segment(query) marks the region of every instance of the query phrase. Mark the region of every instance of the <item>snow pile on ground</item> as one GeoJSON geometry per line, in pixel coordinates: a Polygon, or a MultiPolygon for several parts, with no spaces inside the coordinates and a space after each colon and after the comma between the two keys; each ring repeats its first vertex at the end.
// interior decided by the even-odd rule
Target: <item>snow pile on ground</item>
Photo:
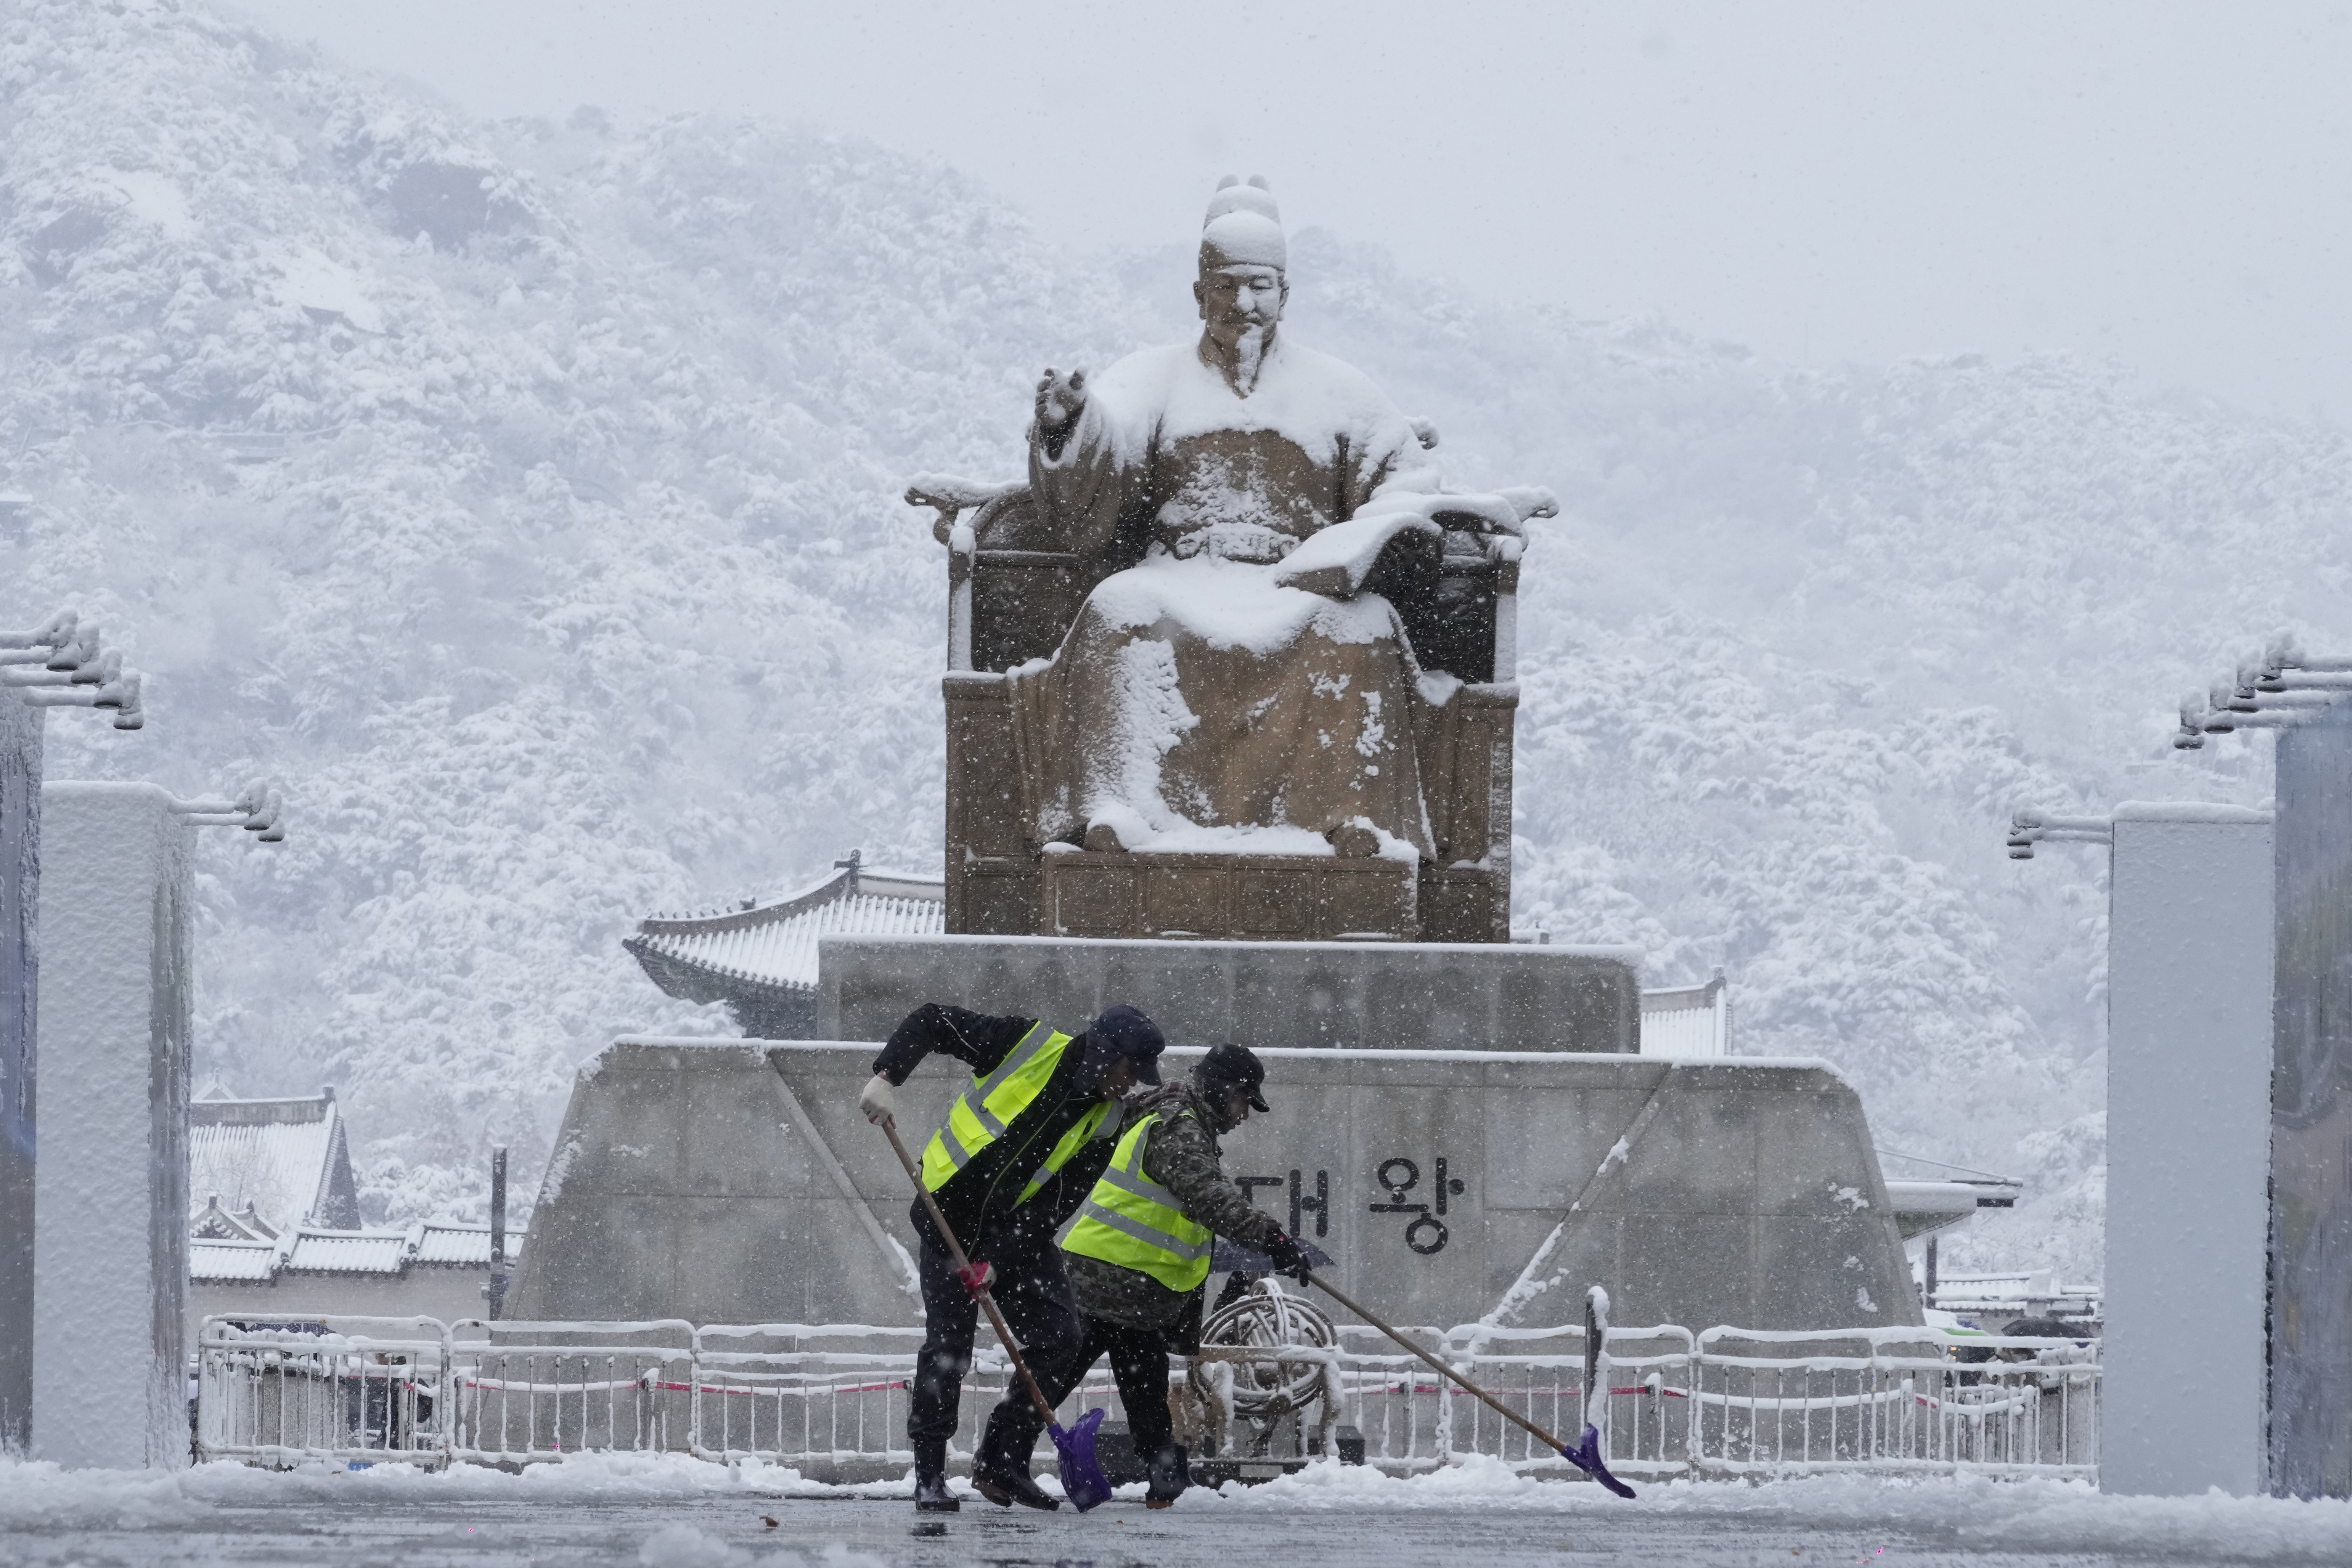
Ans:
{"type": "Polygon", "coordinates": [[[188,1521],[206,1507],[190,1496],[183,1475],[164,1472],[66,1469],[50,1461],[25,1461],[0,1456],[0,1533],[21,1530],[124,1529],[167,1527],[188,1521]]]}
{"type": "Polygon", "coordinates": [[[689,1524],[677,1522],[663,1526],[641,1543],[637,1561],[646,1568],[722,1568],[748,1562],[747,1554],[736,1547],[689,1524]]]}
{"type": "Polygon", "coordinates": [[[2122,1551],[2143,1547],[2188,1557],[2201,1549],[2232,1559],[2352,1557],[2352,1502],[2229,1497],[2216,1491],[2202,1497],[2169,1499],[2108,1496],[2083,1481],[1990,1479],[1971,1477],[1891,1479],[1853,1474],[1761,1482],[1686,1481],[1638,1483],[1639,1497],[1628,1503],[1589,1483],[1532,1479],[1490,1457],[1481,1456],[1410,1479],[1391,1478],[1371,1468],[1326,1463],[1254,1487],[1231,1482],[1215,1491],[1197,1488],[1178,1501],[1179,1510],[1259,1511],[1474,1509],[1619,1515],[1628,1509],[1700,1519],[1749,1518],[1783,1523],[1883,1527],[1894,1534],[1949,1534],[1964,1544],[2050,1551],[2122,1551]]]}
{"type": "MultiPolygon", "coordinates": [[[[908,1479],[845,1486],[810,1481],[795,1469],[751,1460],[722,1465],[681,1453],[589,1453],[511,1472],[467,1464],[436,1471],[400,1462],[345,1469],[318,1461],[281,1472],[216,1460],[177,1472],[66,1469],[47,1461],[0,1460],[0,1528],[132,1528],[184,1521],[215,1507],[260,1507],[357,1499],[383,1504],[526,1500],[608,1502],[680,1500],[718,1496],[771,1499],[906,1496],[908,1479]]],[[[953,1485],[969,1497],[968,1482],[953,1485]]]]}
{"type": "MultiPolygon", "coordinates": [[[[1630,1503],[1585,1482],[1533,1479],[1482,1456],[1409,1479],[1328,1461],[1260,1485],[1192,1489],[1175,1506],[1181,1516],[1245,1516],[1320,1511],[1356,1515],[1396,1511],[1596,1516],[1616,1521],[1640,1517],[1844,1530],[1861,1528],[1966,1548],[2061,1552],[2146,1552],[2170,1560],[2193,1560],[2200,1552],[2232,1561],[2352,1559],[2352,1502],[2225,1497],[2166,1499],[2108,1497],[2084,1482],[1834,1475],[1754,1483],[1715,1481],[1644,1482],[1630,1503]]],[[[519,1474],[463,1465],[441,1473],[395,1464],[342,1472],[319,1465],[280,1473],[219,1462],[176,1474],[63,1471],[50,1464],[0,1461],[0,1531],[171,1528],[196,1521],[212,1511],[351,1503],[428,1510],[449,1503],[661,1504],[706,1498],[773,1499],[772,1515],[790,1526],[795,1501],[860,1497],[905,1503],[907,1480],[840,1488],[807,1481],[793,1470],[756,1464],[721,1465],[680,1455],[597,1456],[530,1467],[519,1474]]],[[[683,1521],[663,1524],[642,1546],[646,1564],[727,1563],[734,1547],[683,1521]]],[[[967,1508],[990,1510],[959,1482],[967,1508]]],[[[1118,1507],[1139,1501],[1140,1489],[1126,1488],[1118,1507]]]]}
{"type": "Polygon", "coordinates": [[[681,1453],[585,1453],[558,1461],[534,1464],[513,1473],[468,1464],[434,1471],[404,1464],[384,1464],[347,1470],[319,1463],[283,1472],[258,1469],[227,1460],[199,1466],[184,1473],[187,1496],[219,1505],[257,1505],[290,1498],[322,1500],[356,1495],[388,1501],[492,1500],[511,1496],[541,1500],[612,1501],[676,1500],[720,1495],[779,1499],[901,1496],[908,1490],[908,1479],[845,1487],[808,1480],[797,1469],[751,1460],[722,1465],[681,1453]]]}
{"type": "MultiPolygon", "coordinates": [[[[148,730],[124,737],[68,716],[48,726],[52,777],[149,777],[192,793],[268,771],[286,783],[292,833],[278,850],[205,842],[199,1071],[252,1094],[340,1087],[372,1219],[481,1211],[488,1145],[512,1143],[526,1199],[575,1067],[616,1032],[719,1027],[656,993],[616,946],[637,915],[798,884],[848,848],[917,866],[940,854],[943,556],[898,488],[919,469],[1016,477],[1034,374],[1191,334],[1187,247],[1108,265],[1055,253],[955,173],[835,138],[702,115],[617,131],[602,117],[483,127],[188,6],[0,0],[0,481],[33,506],[0,515],[0,623],[79,605],[150,674],[148,730]]],[[[1549,485],[1563,514],[1532,525],[1524,579],[1515,921],[1565,940],[1638,943],[1657,985],[1728,971],[1743,1050],[1835,1061],[1862,1092],[1882,1145],[2025,1176],[2030,1200],[1948,1246],[1947,1269],[2002,1262],[2095,1273],[2101,1203],[2103,877],[2084,851],[2008,862],[2000,830],[2014,805],[2097,811],[2124,798],[2260,799],[2268,743],[2230,737],[2185,759],[2166,747],[2167,702],[2276,626],[2321,649],[2352,647],[2352,450],[2340,434],[2258,420],[2068,361],[1932,361],[1872,371],[1791,372],[1646,322],[1604,326],[1478,303],[1311,232],[1293,237],[1293,334],[1352,361],[1438,429],[1457,483],[1549,485]]]]}

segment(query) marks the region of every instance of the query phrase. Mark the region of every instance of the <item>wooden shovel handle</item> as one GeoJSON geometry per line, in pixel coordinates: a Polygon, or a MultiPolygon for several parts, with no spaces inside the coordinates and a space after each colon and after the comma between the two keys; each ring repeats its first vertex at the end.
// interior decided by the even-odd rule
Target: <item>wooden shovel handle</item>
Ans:
{"type": "MultiPolygon", "coordinates": [[[[894,1120],[886,1118],[879,1124],[959,1270],[970,1268],[969,1260],[929,1188],[923,1184],[919,1168],[896,1132],[894,1120]]],[[[1035,1408],[1049,1427],[1057,1426],[1053,1406],[1045,1398],[989,1291],[982,1290],[973,1293],[1003,1343],[1035,1408]]]]}
{"type": "Polygon", "coordinates": [[[1567,1447],[1557,1437],[1507,1406],[1459,1373],[1407,1339],[1400,1331],[1384,1322],[1324,1280],[1306,1270],[1306,1279],[1430,1366],[1496,1411],[1554,1449],[1565,1453],[1567,1447]]]}

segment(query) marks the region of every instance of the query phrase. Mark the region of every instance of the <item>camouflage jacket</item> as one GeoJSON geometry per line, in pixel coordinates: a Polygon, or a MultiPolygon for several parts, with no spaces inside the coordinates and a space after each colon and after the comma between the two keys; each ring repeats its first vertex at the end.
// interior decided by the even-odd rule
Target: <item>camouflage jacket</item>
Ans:
{"type": "MultiPolygon", "coordinates": [[[[1176,1082],[1138,1097],[1128,1109],[1121,1128],[1122,1137],[1144,1117],[1158,1116],[1142,1158],[1144,1174],[1173,1193],[1188,1217],[1217,1235],[1261,1250],[1281,1231],[1275,1218],[1252,1206],[1244,1191],[1225,1177],[1207,1103],[1189,1082],[1176,1082]]],[[[1142,1271],[1066,1252],[1064,1257],[1079,1309],[1088,1317],[1128,1327],[1169,1331],[1179,1352],[1196,1350],[1204,1287],[1183,1292],[1172,1291],[1142,1271]]]]}

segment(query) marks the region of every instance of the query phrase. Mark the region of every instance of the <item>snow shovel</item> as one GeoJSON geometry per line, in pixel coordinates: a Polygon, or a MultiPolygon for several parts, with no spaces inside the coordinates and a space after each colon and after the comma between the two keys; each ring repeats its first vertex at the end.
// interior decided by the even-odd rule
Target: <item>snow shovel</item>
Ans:
{"type": "MultiPolygon", "coordinates": [[[[991,1294],[983,1289],[973,1294],[1002,1342],[1021,1381],[1044,1420],[1057,1454],[1058,1475],[1065,1492],[1077,1511],[1082,1513],[1112,1498],[1112,1489],[1095,1455],[1096,1436],[1106,1412],[1099,1408],[1087,1411],[1067,1430],[1058,1422],[991,1294]]],[[[895,1130],[895,1121],[885,1119],[881,1126],[959,1270],[969,1267],[969,1260],[895,1130]]]]}
{"type": "Polygon", "coordinates": [[[1637,1495],[1632,1487],[1611,1474],[1601,1453],[1597,1426],[1588,1417],[1578,1446],[1571,1448],[1539,1426],[1513,1410],[1448,1365],[1404,1337],[1402,1333],[1308,1270],[1305,1279],[1405,1349],[1417,1358],[1557,1452],[1616,1495],[1631,1500],[1637,1495]]]}

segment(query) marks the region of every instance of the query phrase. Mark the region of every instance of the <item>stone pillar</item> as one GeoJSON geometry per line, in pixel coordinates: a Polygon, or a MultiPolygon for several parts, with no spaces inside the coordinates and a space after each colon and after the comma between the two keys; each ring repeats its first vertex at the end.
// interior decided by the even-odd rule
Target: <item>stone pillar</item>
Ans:
{"type": "Polygon", "coordinates": [[[187,1268],[187,1113],[192,1023],[190,894],[193,829],[168,792],[149,784],[54,782],[43,789],[42,984],[37,1018],[43,1083],[43,1155],[37,1179],[33,1454],[68,1465],[115,1468],[178,1467],[189,1458],[183,1322],[187,1268]]]}
{"type": "Polygon", "coordinates": [[[2114,813],[2109,957],[2107,1204],[2101,1486],[2113,1493],[2190,1496],[2215,1486],[2237,1496],[2260,1492],[2264,1473],[2265,1244],[2270,1150],[2273,953],[2273,837],[2268,814],[2237,808],[2125,804],[2114,813]]]}
{"type": "Polygon", "coordinates": [[[2278,1495],[2352,1497],[2352,706],[2339,705],[2305,725],[2280,731],[2276,755],[2276,997],[2271,1132],[2270,1489],[2278,1495]]]}
{"type": "Polygon", "coordinates": [[[30,1441],[34,1301],[36,917],[38,892],[42,712],[0,687],[0,1453],[25,1452],[30,1441]]]}

